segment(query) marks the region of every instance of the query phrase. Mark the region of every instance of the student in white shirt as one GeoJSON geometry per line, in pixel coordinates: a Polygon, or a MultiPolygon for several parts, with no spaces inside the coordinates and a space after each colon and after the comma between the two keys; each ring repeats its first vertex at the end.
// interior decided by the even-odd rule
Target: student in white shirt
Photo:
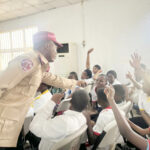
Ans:
{"type": "Polygon", "coordinates": [[[67,136],[75,132],[81,128],[82,126],[86,124],[86,119],[82,112],[86,107],[88,103],[89,97],[89,95],[83,90],[78,90],[73,93],[71,101],[70,100],[71,105],[70,110],[65,111],[63,115],[57,116],[53,118],[50,117],[52,117],[52,113],[55,106],[62,97],[59,97],[54,95],[47,103],[37,114],[33,120],[30,126],[30,129],[36,136],[41,137],[41,141],[39,146],[39,150],[50,150],[51,148],[54,144],[55,143],[61,140],[67,136]]]}
{"type": "Polygon", "coordinates": [[[97,79],[96,82],[96,83],[92,90],[91,91],[92,101],[92,105],[93,111],[96,107],[97,109],[97,103],[96,105],[97,101],[97,94],[96,93],[97,89],[102,88],[104,88],[105,87],[107,83],[107,79],[105,74],[100,74],[97,79]]]}
{"type": "Polygon", "coordinates": [[[98,102],[101,106],[103,109],[100,113],[96,122],[96,123],[93,128],[94,134],[98,136],[101,134],[104,128],[107,124],[113,120],[114,120],[114,117],[113,112],[107,100],[106,96],[104,92],[104,89],[98,89],[97,92],[98,102]]]}
{"type": "Polygon", "coordinates": [[[126,94],[125,87],[124,86],[120,84],[115,84],[117,85],[113,85],[113,87],[115,90],[115,97],[114,97],[116,104],[120,107],[121,107],[126,104],[126,99],[125,101],[126,94]]]}
{"type": "Polygon", "coordinates": [[[113,85],[117,84],[121,84],[117,79],[117,73],[113,70],[109,70],[107,73],[107,77],[109,84],[113,85]]]}

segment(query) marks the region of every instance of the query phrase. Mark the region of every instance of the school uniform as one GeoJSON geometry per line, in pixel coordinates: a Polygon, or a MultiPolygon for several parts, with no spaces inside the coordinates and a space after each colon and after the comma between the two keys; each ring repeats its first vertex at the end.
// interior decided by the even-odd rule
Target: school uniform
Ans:
{"type": "Polygon", "coordinates": [[[113,85],[121,84],[116,78],[112,84],[113,85]]]}
{"type": "MultiPolygon", "coordinates": [[[[99,115],[95,125],[94,124],[93,130],[95,135],[99,136],[107,125],[112,121],[115,120],[115,119],[112,108],[110,106],[106,108],[101,111],[99,115]]],[[[122,111],[121,112],[124,116],[124,112],[122,111]]]]}
{"type": "Polygon", "coordinates": [[[52,116],[53,110],[55,106],[55,103],[51,100],[49,100],[45,105],[36,115],[30,125],[30,131],[34,134],[39,137],[41,137],[41,141],[39,146],[39,150],[50,150],[55,143],[61,140],[67,136],[73,133],[78,130],[84,125],[86,124],[86,119],[82,113],[70,110],[65,111],[62,115],[51,118],[52,116]]]}

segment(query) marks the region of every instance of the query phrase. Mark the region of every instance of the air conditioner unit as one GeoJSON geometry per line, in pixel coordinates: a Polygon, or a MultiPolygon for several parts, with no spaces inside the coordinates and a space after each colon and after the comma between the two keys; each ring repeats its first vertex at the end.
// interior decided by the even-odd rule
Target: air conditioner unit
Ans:
{"type": "Polygon", "coordinates": [[[68,77],[69,73],[73,71],[74,71],[78,73],[78,64],[77,49],[77,45],[73,43],[64,43],[62,48],[59,48],[57,51],[57,57],[54,63],[55,74],[60,75],[66,77],[68,77]]]}

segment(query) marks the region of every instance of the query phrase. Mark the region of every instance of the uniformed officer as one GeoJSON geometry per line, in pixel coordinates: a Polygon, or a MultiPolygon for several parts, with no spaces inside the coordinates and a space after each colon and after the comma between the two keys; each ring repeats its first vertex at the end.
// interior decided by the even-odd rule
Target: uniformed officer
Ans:
{"type": "Polygon", "coordinates": [[[33,37],[33,41],[34,51],[23,55],[19,56],[11,61],[8,65],[7,69],[1,72],[0,73],[0,147],[16,147],[17,142],[18,138],[20,132],[27,112],[35,94],[41,82],[57,87],[62,88],[66,88],[70,89],[77,85],[80,85],[84,82],[80,81],[72,80],[56,76],[47,71],[49,68],[49,62],[53,62],[55,60],[57,52],[56,51],[57,47],[63,46],[57,42],[54,34],[49,32],[42,31],[37,33],[33,37]]]}

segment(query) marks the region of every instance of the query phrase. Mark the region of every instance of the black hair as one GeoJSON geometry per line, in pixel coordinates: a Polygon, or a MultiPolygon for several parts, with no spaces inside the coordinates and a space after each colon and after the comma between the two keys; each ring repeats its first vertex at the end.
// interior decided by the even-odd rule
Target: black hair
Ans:
{"type": "Polygon", "coordinates": [[[110,70],[107,72],[107,77],[110,73],[111,74],[115,77],[113,78],[117,78],[117,74],[114,70],[110,70]]]}
{"type": "Polygon", "coordinates": [[[113,85],[113,86],[115,90],[115,94],[119,97],[122,99],[120,100],[125,100],[126,93],[125,88],[124,86],[120,84],[115,84],[117,85],[113,85]]]}
{"type": "Polygon", "coordinates": [[[73,109],[79,112],[82,112],[87,106],[88,102],[90,99],[90,98],[87,92],[84,90],[78,89],[80,90],[76,90],[72,95],[71,103],[73,108],[75,108],[73,109]]]}
{"type": "Polygon", "coordinates": [[[99,70],[101,69],[101,66],[97,64],[93,66],[99,70]]]}
{"type": "Polygon", "coordinates": [[[78,76],[76,72],[70,72],[70,76],[71,74],[74,75],[76,80],[78,80],[78,76]]]}
{"type": "Polygon", "coordinates": [[[88,69],[84,70],[86,73],[87,74],[88,78],[92,78],[92,71],[88,69]]]}
{"type": "Polygon", "coordinates": [[[104,88],[99,88],[98,90],[97,88],[97,92],[96,90],[98,100],[100,100],[104,102],[104,103],[108,103],[107,97],[106,96],[104,92],[104,88]]]}
{"type": "Polygon", "coordinates": [[[101,74],[97,77],[103,77],[107,78],[105,74],[101,74]]]}

